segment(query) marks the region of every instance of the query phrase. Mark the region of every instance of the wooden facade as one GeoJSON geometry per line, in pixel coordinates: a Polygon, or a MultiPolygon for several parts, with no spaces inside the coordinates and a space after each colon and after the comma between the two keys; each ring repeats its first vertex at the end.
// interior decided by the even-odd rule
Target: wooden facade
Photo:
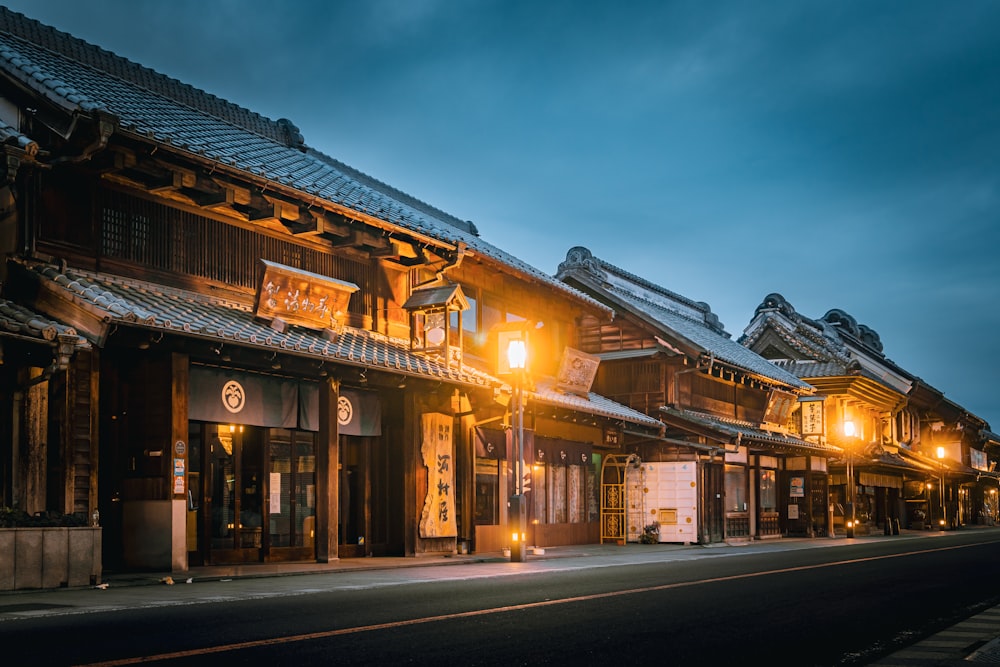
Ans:
{"type": "MultiPolygon", "coordinates": [[[[510,453],[478,456],[474,434],[476,427],[510,428],[510,385],[497,377],[498,329],[519,322],[530,329],[532,365],[526,393],[526,426],[546,452],[569,448],[599,459],[605,431],[629,422],[635,430],[657,433],[660,421],[597,396],[572,397],[534,386],[557,373],[564,349],[577,344],[577,321],[610,318],[607,307],[484,242],[474,227],[309,148],[289,120],[268,120],[0,7],[0,41],[17,39],[25,59],[38,58],[45,94],[23,80],[23,70],[0,65],[0,132],[7,165],[2,183],[3,300],[27,321],[43,321],[60,336],[24,342],[6,332],[2,389],[13,400],[0,425],[12,445],[4,450],[3,505],[100,516],[107,569],[186,568],[193,564],[453,553],[461,546],[493,551],[509,544],[506,498],[512,491],[510,453]],[[411,294],[432,282],[452,286],[463,296],[444,308],[445,350],[416,345],[411,294]],[[345,287],[346,309],[328,316],[309,288],[316,280],[345,287]]],[[[537,461],[535,539],[550,544],[597,541],[596,517],[581,511],[593,480],[593,458],[584,469],[537,461]]]]}
{"type": "Polygon", "coordinates": [[[830,310],[817,321],[802,316],[779,294],[770,294],[762,301],[741,342],[816,387],[815,421],[807,437],[838,445],[844,453],[831,461],[831,503],[834,509],[833,528],[839,534],[846,533],[846,522],[854,515],[857,534],[894,531],[900,529],[954,528],[967,523],[995,523],[998,476],[993,472],[995,452],[987,451],[990,431],[987,423],[945,398],[942,393],[887,359],[878,333],[839,309],[830,310]]]}
{"type": "MultiPolygon", "coordinates": [[[[811,394],[811,387],[733,342],[707,306],[648,282],[594,256],[587,248],[572,248],[561,265],[557,276],[613,308],[617,316],[609,323],[592,319],[581,322],[581,349],[602,358],[596,389],[613,400],[662,419],[668,425],[664,435],[655,438],[631,437],[625,447],[643,460],[645,480],[635,503],[644,503],[647,518],[658,517],[660,540],[704,543],[797,535],[826,535],[826,462],[831,450],[798,438],[791,427],[798,396],[811,394]],[[696,514],[684,518],[697,526],[697,533],[673,525],[685,502],[696,504],[696,514]],[[697,499],[682,501],[677,486],[697,487],[697,499]],[[664,499],[648,499],[650,486],[664,485],[664,499]],[[786,401],[786,410],[771,413],[780,401],[786,401]],[[676,481],[659,483],[667,477],[676,481]]],[[[629,523],[633,538],[644,528],[646,519],[635,518],[629,523]]]]}

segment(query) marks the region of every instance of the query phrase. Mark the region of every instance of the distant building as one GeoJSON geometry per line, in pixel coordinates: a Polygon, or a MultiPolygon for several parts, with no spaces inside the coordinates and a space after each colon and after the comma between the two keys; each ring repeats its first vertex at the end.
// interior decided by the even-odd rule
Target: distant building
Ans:
{"type": "Polygon", "coordinates": [[[646,481],[642,482],[633,504],[644,509],[629,520],[630,538],[636,539],[647,523],[658,523],[660,540],[705,543],[789,535],[824,536],[828,534],[827,460],[840,452],[826,443],[802,438],[795,424],[800,400],[808,400],[814,391],[808,383],[732,340],[707,304],[694,301],[634,275],[595,256],[586,248],[574,247],[559,266],[557,277],[615,310],[615,319],[606,323],[590,317],[581,323],[581,349],[601,359],[596,390],[616,401],[661,419],[667,427],[663,436],[651,437],[629,432],[626,449],[640,457],[646,481]]]}
{"type": "Polygon", "coordinates": [[[995,521],[997,509],[996,439],[986,422],[949,400],[941,392],[886,358],[879,334],[841,310],[833,309],[817,320],[800,315],[780,294],[769,294],[758,307],[740,342],[816,388],[817,403],[803,403],[805,438],[838,445],[845,453],[831,463],[831,490],[835,531],[842,533],[851,514],[851,500],[859,532],[884,531],[897,525],[917,529],[995,521]]]}

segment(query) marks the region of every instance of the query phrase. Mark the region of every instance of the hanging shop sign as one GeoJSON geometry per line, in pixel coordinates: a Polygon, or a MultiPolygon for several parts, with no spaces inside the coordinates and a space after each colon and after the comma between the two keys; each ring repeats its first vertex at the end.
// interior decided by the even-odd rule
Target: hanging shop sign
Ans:
{"type": "Polygon", "coordinates": [[[258,318],[272,322],[276,320],[313,329],[323,329],[340,330],[346,315],[350,296],[360,288],[353,283],[339,280],[261,259],[262,275],[256,295],[254,314],[258,318]]]}
{"type": "Polygon", "coordinates": [[[774,389],[769,392],[767,407],[763,418],[763,422],[784,426],[787,424],[793,408],[796,406],[798,398],[795,394],[774,389]]]}
{"type": "Polygon", "coordinates": [[[421,416],[422,433],[421,450],[422,462],[427,471],[427,489],[420,521],[420,534],[422,538],[457,537],[457,526],[455,512],[455,470],[453,452],[453,417],[440,413],[426,413],[421,416]]]}
{"type": "Polygon", "coordinates": [[[801,432],[803,436],[820,436],[824,434],[824,402],[822,397],[810,397],[800,399],[801,423],[801,432]]]}
{"type": "Polygon", "coordinates": [[[599,357],[571,348],[565,347],[556,379],[556,387],[563,392],[579,395],[586,398],[589,394],[591,387],[596,376],[600,361],[599,357]]]}

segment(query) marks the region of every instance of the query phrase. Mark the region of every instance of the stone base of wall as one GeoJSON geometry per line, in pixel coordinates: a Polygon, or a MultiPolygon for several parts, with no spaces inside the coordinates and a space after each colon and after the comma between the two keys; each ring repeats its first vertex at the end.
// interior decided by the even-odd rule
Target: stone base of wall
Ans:
{"type": "Polygon", "coordinates": [[[101,582],[102,568],[102,529],[89,527],[73,528],[48,527],[44,528],[0,528],[0,586],[0,590],[41,589],[95,585],[101,582]]]}

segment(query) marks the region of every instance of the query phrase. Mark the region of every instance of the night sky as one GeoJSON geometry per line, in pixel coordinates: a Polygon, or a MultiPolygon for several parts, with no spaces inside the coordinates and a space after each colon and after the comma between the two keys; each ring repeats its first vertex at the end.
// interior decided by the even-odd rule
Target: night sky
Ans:
{"type": "Polygon", "coordinates": [[[1000,302],[1000,2],[774,0],[759,2],[420,1],[98,0],[18,0],[5,6],[269,117],[292,119],[309,145],[456,216],[474,221],[484,239],[551,274],[572,246],[585,245],[597,256],[691,299],[708,302],[737,339],[767,293],[780,292],[803,316],[818,318],[839,307],[880,334],[886,356],[1000,430],[999,358],[1000,302]]]}

